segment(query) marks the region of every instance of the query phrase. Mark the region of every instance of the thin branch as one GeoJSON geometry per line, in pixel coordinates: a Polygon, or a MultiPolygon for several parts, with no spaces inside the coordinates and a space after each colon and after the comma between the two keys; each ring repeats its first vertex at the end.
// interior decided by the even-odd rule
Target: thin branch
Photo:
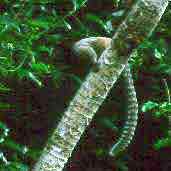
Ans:
{"type": "Polygon", "coordinates": [[[165,87],[166,95],[168,99],[168,103],[171,103],[170,91],[167,83],[166,79],[163,79],[164,87],[165,87]]]}

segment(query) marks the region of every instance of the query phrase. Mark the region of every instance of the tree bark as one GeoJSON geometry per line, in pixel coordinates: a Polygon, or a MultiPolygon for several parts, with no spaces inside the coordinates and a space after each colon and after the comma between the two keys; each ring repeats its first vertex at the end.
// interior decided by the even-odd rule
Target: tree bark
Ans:
{"type": "Polygon", "coordinates": [[[88,75],[73,99],[70,104],[66,111],[65,111],[61,120],[54,131],[52,135],[49,139],[46,146],[43,151],[38,161],[34,167],[32,171],[62,171],[66,163],[71,156],[73,150],[80,138],[85,129],[89,124],[95,114],[105,99],[110,90],[118,78],[125,66],[131,53],[143,40],[149,36],[156,26],[165,10],[168,4],[168,0],[138,0],[133,6],[127,17],[119,27],[112,39],[111,45],[103,52],[98,61],[100,69],[96,72],[92,70],[88,75]]]}

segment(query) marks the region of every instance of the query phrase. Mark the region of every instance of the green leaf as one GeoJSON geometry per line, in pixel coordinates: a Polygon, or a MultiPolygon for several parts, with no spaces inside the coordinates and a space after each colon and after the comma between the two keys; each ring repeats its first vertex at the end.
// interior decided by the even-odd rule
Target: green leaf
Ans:
{"type": "Polygon", "coordinates": [[[31,72],[28,72],[28,77],[39,86],[41,87],[42,86],[42,82],[31,72]]]}
{"type": "Polygon", "coordinates": [[[155,47],[154,52],[155,57],[161,61],[163,57],[163,54],[156,48],[155,47]]]}
{"type": "Polygon", "coordinates": [[[158,118],[162,116],[168,116],[170,114],[171,110],[171,103],[165,102],[163,104],[162,102],[159,106],[158,112],[157,110],[154,114],[154,116],[158,118]]]}
{"type": "Polygon", "coordinates": [[[28,22],[30,26],[34,28],[38,28],[49,29],[49,27],[53,24],[48,21],[44,19],[40,18],[40,19],[29,20],[28,22]]]}
{"type": "Polygon", "coordinates": [[[8,162],[5,156],[4,157],[4,153],[0,151],[0,161],[1,161],[5,164],[9,163],[8,162]]]}
{"type": "Polygon", "coordinates": [[[4,146],[15,151],[16,152],[17,152],[23,155],[27,155],[25,154],[30,150],[24,145],[22,145],[17,143],[13,140],[8,137],[7,137],[4,143],[4,146]]]}
{"type": "Polygon", "coordinates": [[[170,75],[171,73],[171,66],[169,64],[161,63],[160,64],[153,66],[152,65],[150,69],[154,72],[160,72],[161,73],[170,75]]]}
{"type": "Polygon", "coordinates": [[[85,6],[87,1],[89,0],[72,0],[73,6],[74,6],[73,10],[74,12],[80,9],[80,8],[85,6]]]}
{"type": "Polygon", "coordinates": [[[153,43],[154,42],[148,41],[150,40],[145,40],[145,42],[144,40],[142,44],[140,44],[139,48],[144,49],[148,49],[149,48],[154,49],[155,47],[153,43]]]}
{"type": "Polygon", "coordinates": [[[67,28],[67,30],[71,30],[72,28],[70,24],[65,20],[63,20],[65,28],[67,28]]]}
{"type": "Polygon", "coordinates": [[[49,47],[42,45],[38,47],[38,50],[41,52],[47,52],[49,56],[51,56],[53,52],[54,49],[51,47],[49,47]]]}
{"type": "Polygon", "coordinates": [[[29,171],[29,170],[28,166],[20,162],[13,161],[9,161],[11,162],[6,166],[6,170],[9,171],[29,171]]]}
{"type": "Polygon", "coordinates": [[[17,22],[17,21],[12,18],[11,18],[8,16],[7,16],[3,15],[5,16],[0,16],[0,23],[1,33],[9,32],[12,31],[16,32],[20,32],[20,28],[18,23],[17,22]]]}
{"type": "Polygon", "coordinates": [[[52,67],[52,72],[51,73],[53,81],[56,82],[57,80],[57,82],[61,79],[62,75],[62,72],[56,68],[52,67]]]}
{"type": "Polygon", "coordinates": [[[93,14],[90,14],[90,13],[86,15],[86,19],[89,21],[99,24],[104,30],[108,31],[108,28],[105,23],[100,17],[93,14]]]}
{"type": "Polygon", "coordinates": [[[156,141],[156,142],[153,146],[155,150],[158,150],[164,147],[169,147],[167,146],[171,147],[171,138],[169,137],[165,138],[163,138],[156,141]]]}
{"type": "Polygon", "coordinates": [[[0,122],[0,143],[4,143],[5,139],[8,135],[9,134],[9,130],[6,125],[2,122],[0,122]]]}
{"type": "Polygon", "coordinates": [[[48,42],[56,44],[61,42],[63,38],[63,36],[59,34],[55,34],[47,36],[47,38],[48,42]]]}
{"type": "Polygon", "coordinates": [[[11,107],[11,105],[7,103],[4,103],[0,102],[0,109],[10,109],[11,107]]]}
{"type": "Polygon", "coordinates": [[[161,110],[165,110],[169,112],[171,112],[171,103],[167,102],[164,102],[160,104],[159,109],[161,110]]]}
{"type": "Polygon", "coordinates": [[[164,115],[164,113],[160,111],[157,111],[153,113],[153,116],[157,118],[159,118],[164,115]]]}
{"type": "Polygon", "coordinates": [[[0,83],[0,91],[5,92],[12,90],[4,85],[4,84],[0,83]]]}
{"type": "Polygon", "coordinates": [[[23,78],[27,78],[29,73],[29,71],[23,68],[19,68],[21,69],[17,70],[17,72],[16,72],[19,79],[22,80],[23,78]]]}
{"type": "Polygon", "coordinates": [[[6,124],[4,124],[4,123],[0,121],[0,129],[2,129],[6,130],[7,128],[6,124]]]}
{"type": "Polygon", "coordinates": [[[106,153],[106,151],[102,148],[96,148],[96,155],[97,157],[101,157],[105,155],[106,153]]]}
{"type": "Polygon", "coordinates": [[[31,69],[35,72],[41,74],[45,74],[50,73],[50,72],[49,68],[50,69],[49,65],[46,64],[41,62],[37,62],[39,63],[32,63],[31,65],[31,69]]]}
{"type": "Polygon", "coordinates": [[[158,103],[150,101],[149,101],[145,103],[144,103],[141,109],[142,112],[146,112],[151,110],[157,107],[158,107],[158,103]]]}
{"type": "Polygon", "coordinates": [[[162,116],[166,116],[166,117],[170,114],[171,110],[171,103],[165,102],[164,102],[158,105],[158,107],[157,112],[156,110],[153,114],[154,117],[160,118],[162,116]]]}

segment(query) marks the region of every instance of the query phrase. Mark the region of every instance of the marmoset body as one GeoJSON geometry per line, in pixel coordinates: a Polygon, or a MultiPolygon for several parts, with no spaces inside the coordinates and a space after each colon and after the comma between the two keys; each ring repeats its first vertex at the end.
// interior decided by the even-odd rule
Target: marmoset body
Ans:
{"type": "Polygon", "coordinates": [[[74,44],[73,49],[74,54],[79,58],[78,60],[81,65],[83,64],[86,65],[90,64],[94,66],[98,65],[97,64],[98,59],[105,48],[109,46],[111,42],[111,38],[101,37],[89,37],[91,38],[86,38],[79,41],[74,44]]]}

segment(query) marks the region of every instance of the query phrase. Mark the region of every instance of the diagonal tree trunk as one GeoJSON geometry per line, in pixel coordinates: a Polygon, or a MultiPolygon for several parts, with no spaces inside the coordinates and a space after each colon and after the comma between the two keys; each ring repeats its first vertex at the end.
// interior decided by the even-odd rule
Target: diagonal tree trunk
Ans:
{"type": "Polygon", "coordinates": [[[105,99],[110,90],[118,78],[125,66],[131,53],[145,38],[149,36],[156,26],[160,19],[164,11],[168,4],[168,0],[138,0],[133,6],[130,12],[126,18],[123,22],[119,27],[112,39],[111,45],[103,52],[98,61],[100,69],[96,72],[92,70],[87,76],[85,80],[68,107],[59,123],[51,136],[48,141],[39,160],[34,167],[32,171],[62,171],[66,163],[71,156],[73,150],[80,138],[85,129],[90,122],[102,103],[105,99]]]}

